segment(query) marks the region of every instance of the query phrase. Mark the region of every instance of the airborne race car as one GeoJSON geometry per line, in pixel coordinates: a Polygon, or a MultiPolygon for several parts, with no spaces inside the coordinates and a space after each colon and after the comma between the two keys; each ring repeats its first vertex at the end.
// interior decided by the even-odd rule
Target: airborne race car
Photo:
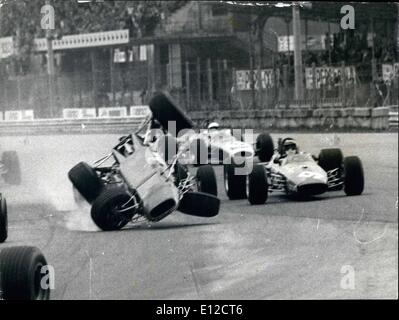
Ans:
{"type": "MultiPolygon", "coordinates": [[[[267,162],[256,164],[248,177],[248,200],[252,205],[259,204],[264,204],[267,200],[268,194],[276,191],[305,198],[322,194],[328,191],[344,190],[347,196],[359,195],[363,192],[364,186],[364,174],[361,160],[355,156],[344,157],[342,152],[339,148],[322,149],[318,157],[312,155],[304,152],[290,152],[284,157],[280,156],[285,152],[282,149],[285,142],[293,139],[287,138],[279,141],[279,148],[267,162]]],[[[269,150],[274,150],[273,140],[269,137],[269,150]]]]}
{"type": "Polygon", "coordinates": [[[122,137],[111,153],[91,166],[83,162],[79,163],[69,171],[68,176],[74,187],[87,202],[91,204],[91,217],[101,230],[117,230],[123,228],[127,223],[145,220],[155,222],[159,221],[177,209],[186,214],[204,217],[213,217],[219,213],[220,201],[217,197],[217,187],[215,174],[212,166],[201,166],[194,177],[186,167],[179,162],[179,158],[189,145],[180,145],[174,154],[167,147],[177,143],[175,137],[167,129],[170,121],[175,121],[177,132],[192,128],[193,124],[179,108],[164,94],[156,94],[149,104],[151,114],[135,133],[122,137]],[[158,136],[153,134],[154,123],[158,123],[161,128],[157,130],[158,136]],[[111,163],[107,166],[103,166],[107,161],[111,163]],[[139,135],[143,130],[145,135],[139,135]]]}

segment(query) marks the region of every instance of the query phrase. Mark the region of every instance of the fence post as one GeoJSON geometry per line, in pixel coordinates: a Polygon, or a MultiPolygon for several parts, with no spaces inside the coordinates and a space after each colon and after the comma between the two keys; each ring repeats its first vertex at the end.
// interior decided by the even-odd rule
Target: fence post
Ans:
{"type": "Polygon", "coordinates": [[[111,46],[110,51],[110,87],[112,95],[112,102],[114,107],[116,105],[115,100],[116,99],[115,95],[114,84],[114,73],[113,56],[113,49],[111,46]]]}
{"type": "Polygon", "coordinates": [[[221,70],[221,63],[220,59],[217,59],[217,83],[218,85],[216,95],[217,95],[216,99],[218,100],[219,104],[221,103],[222,99],[221,95],[222,89],[221,91],[222,87],[221,70]]]}
{"type": "Polygon", "coordinates": [[[190,108],[190,77],[189,66],[189,62],[187,61],[185,62],[186,82],[186,110],[189,110],[190,108]]]}
{"type": "Polygon", "coordinates": [[[346,107],[346,80],[345,67],[345,63],[343,60],[341,63],[341,68],[342,86],[342,106],[345,107],[346,107]]]}
{"type": "Polygon", "coordinates": [[[312,107],[315,108],[317,107],[317,92],[316,75],[316,69],[315,62],[312,62],[312,80],[313,98],[313,103],[312,107]]]}
{"type": "Polygon", "coordinates": [[[225,89],[224,87],[225,100],[228,108],[232,108],[231,107],[229,96],[229,86],[228,71],[227,60],[225,59],[223,59],[223,73],[224,83],[225,89]]]}
{"type": "Polygon", "coordinates": [[[288,78],[288,67],[289,66],[285,65],[283,67],[283,81],[285,89],[285,100],[286,108],[290,107],[289,106],[289,95],[288,78]]]}
{"type": "Polygon", "coordinates": [[[209,57],[207,60],[207,74],[208,86],[209,100],[212,105],[213,99],[213,83],[212,74],[211,61],[209,57]]]}
{"type": "Polygon", "coordinates": [[[96,82],[97,84],[96,77],[96,73],[95,66],[96,68],[95,61],[95,55],[94,50],[91,50],[90,52],[91,64],[92,82],[92,93],[93,105],[95,109],[97,109],[97,105],[96,101],[97,93],[96,82]]]}
{"type": "Polygon", "coordinates": [[[196,71],[197,89],[197,93],[198,91],[197,98],[197,102],[198,106],[201,106],[202,95],[201,80],[201,74],[200,59],[201,58],[197,57],[196,66],[196,71]]]}

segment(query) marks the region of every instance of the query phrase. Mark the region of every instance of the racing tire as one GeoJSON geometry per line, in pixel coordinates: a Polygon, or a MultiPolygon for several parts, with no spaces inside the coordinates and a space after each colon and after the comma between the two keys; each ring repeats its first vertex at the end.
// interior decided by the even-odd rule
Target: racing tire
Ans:
{"type": "Polygon", "coordinates": [[[215,173],[214,168],[210,165],[206,165],[198,168],[196,175],[196,176],[198,191],[216,196],[217,196],[218,191],[217,190],[217,182],[215,173]]]}
{"type": "Polygon", "coordinates": [[[6,199],[0,194],[0,243],[1,243],[5,242],[8,236],[8,216],[6,199]]]}
{"type": "Polygon", "coordinates": [[[224,167],[224,184],[226,193],[229,199],[232,200],[247,199],[247,190],[246,183],[247,175],[236,175],[234,170],[238,167],[233,164],[225,164],[224,167]]]}
{"type": "Polygon", "coordinates": [[[7,171],[3,176],[4,181],[8,184],[15,185],[20,185],[21,181],[21,173],[19,157],[15,151],[4,151],[6,152],[3,152],[1,163],[2,162],[7,171]]]}
{"type": "Polygon", "coordinates": [[[175,103],[169,94],[162,93],[158,92],[149,102],[149,107],[152,113],[154,119],[156,119],[164,129],[174,136],[178,136],[180,132],[185,129],[192,129],[194,126],[193,122],[189,119],[186,115],[175,103]],[[176,125],[176,132],[169,131],[170,128],[168,126],[170,121],[174,121],[176,125]]]}
{"type": "Polygon", "coordinates": [[[364,187],[364,172],[361,160],[356,156],[344,157],[344,190],[345,194],[349,196],[353,196],[362,194],[364,187]]]}
{"type": "Polygon", "coordinates": [[[11,247],[0,250],[0,281],[3,294],[3,299],[8,300],[50,300],[50,287],[48,283],[45,283],[47,288],[42,287],[44,277],[48,277],[42,268],[48,265],[44,256],[37,247],[22,246],[20,247],[11,247]]]}
{"type": "Polygon", "coordinates": [[[131,198],[124,188],[120,187],[108,187],[95,199],[92,205],[91,212],[91,216],[96,225],[103,231],[113,231],[122,229],[126,224],[130,221],[134,214],[134,211],[132,214],[124,213],[123,216],[115,212],[120,206],[128,202],[131,198]]]}
{"type": "Polygon", "coordinates": [[[268,184],[267,175],[265,169],[262,165],[255,165],[252,171],[248,176],[248,186],[247,184],[248,189],[247,194],[248,192],[248,199],[251,205],[258,205],[266,203],[268,196],[268,184]]]}
{"type": "Polygon", "coordinates": [[[257,137],[256,142],[256,150],[258,157],[261,162],[269,162],[271,159],[274,153],[274,143],[272,138],[270,134],[264,133],[262,133],[257,137]]]}
{"type": "Polygon", "coordinates": [[[97,198],[104,188],[104,184],[95,171],[91,166],[84,162],[81,162],[76,165],[68,172],[68,176],[73,185],[76,189],[83,197],[85,200],[91,204],[97,198]]]}
{"type": "Polygon", "coordinates": [[[216,216],[219,212],[220,206],[220,200],[215,196],[210,194],[199,192],[190,192],[185,193],[183,197],[180,202],[177,210],[185,214],[190,215],[201,217],[212,217],[216,216]]]}
{"type": "Polygon", "coordinates": [[[334,169],[341,168],[342,168],[343,160],[343,154],[340,148],[331,148],[329,149],[322,149],[319,154],[318,160],[318,164],[323,170],[327,172],[334,169]]]}

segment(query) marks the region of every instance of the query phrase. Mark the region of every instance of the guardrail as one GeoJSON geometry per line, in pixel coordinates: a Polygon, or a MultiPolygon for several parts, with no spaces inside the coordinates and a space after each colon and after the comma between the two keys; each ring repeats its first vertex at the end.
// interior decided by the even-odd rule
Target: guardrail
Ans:
{"type": "Polygon", "coordinates": [[[122,118],[115,118],[75,119],[71,120],[67,119],[41,119],[25,121],[0,121],[0,135],[30,135],[63,134],[110,133],[126,133],[134,131],[141,124],[145,117],[124,117],[122,118]]]}

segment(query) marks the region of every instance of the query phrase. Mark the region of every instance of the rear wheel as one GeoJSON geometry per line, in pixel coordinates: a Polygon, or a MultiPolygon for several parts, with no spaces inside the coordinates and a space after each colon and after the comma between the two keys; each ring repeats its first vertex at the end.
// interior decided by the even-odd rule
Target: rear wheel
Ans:
{"type": "Polygon", "coordinates": [[[0,193],[0,243],[1,243],[5,242],[8,236],[8,220],[7,205],[6,200],[0,193]]]}
{"type": "MultiPolygon", "coordinates": [[[[126,191],[126,190],[120,187],[108,187],[97,197],[93,203],[91,210],[91,217],[98,227],[104,231],[109,231],[118,230],[124,227],[132,218],[135,212],[133,212],[126,209],[134,203],[128,204],[129,200],[131,200],[131,196],[126,191]]],[[[138,195],[136,195],[137,200],[138,195]]]]}
{"type": "Polygon", "coordinates": [[[19,185],[21,182],[21,172],[19,159],[17,153],[14,151],[7,151],[3,153],[3,154],[1,162],[2,162],[5,168],[6,172],[3,176],[4,181],[9,184],[15,185],[19,185]]]}
{"type": "Polygon", "coordinates": [[[343,154],[340,148],[331,148],[329,149],[323,149],[321,150],[319,155],[318,162],[319,166],[325,171],[327,172],[334,169],[341,168],[342,168],[343,158],[343,154]]]}
{"type": "Polygon", "coordinates": [[[364,173],[362,163],[359,157],[354,156],[344,158],[344,190],[346,195],[350,196],[359,195],[363,193],[364,187],[364,173]]]}
{"type": "Polygon", "coordinates": [[[167,131],[174,136],[178,136],[180,131],[186,129],[192,129],[194,126],[192,122],[185,114],[175,103],[169,95],[162,93],[157,93],[151,100],[149,103],[149,107],[151,111],[153,116],[161,125],[167,131]],[[176,132],[172,132],[169,122],[174,122],[173,126],[175,125],[176,132]]]}
{"type": "Polygon", "coordinates": [[[210,194],[217,196],[217,182],[215,173],[214,168],[210,165],[206,165],[198,168],[196,176],[197,181],[198,191],[210,194]]]}
{"type": "Polygon", "coordinates": [[[103,191],[104,185],[94,169],[85,162],[81,162],[76,165],[69,171],[68,176],[73,185],[81,195],[85,198],[87,202],[92,203],[99,195],[103,191]]]}
{"type": "Polygon", "coordinates": [[[50,300],[50,284],[45,280],[48,276],[51,280],[51,276],[45,273],[50,271],[46,270],[47,262],[40,250],[34,247],[13,247],[2,249],[0,253],[0,281],[4,300],[50,300]]]}
{"type": "Polygon", "coordinates": [[[257,137],[256,142],[256,149],[258,157],[261,162],[266,162],[270,161],[274,153],[274,143],[272,138],[270,134],[264,133],[262,133],[257,137]]]}
{"type": "Polygon", "coordinates": [[[190,215],[202,217],[212,217],[216,216],[219,212],[220,206],[220,200],[215,196],[210,194],[198,192],[186,192],[180,202],[177,210],[183,213],[190,215]]]}
{"type": "Polygon", "coordinates": [[[224,184],[226,193],[229,199],[232,200],[244,199],[247,198],[246,189],[246,175],[240,175],[235,173],[236,166],[233,164],[225,164],[224,167],[224,184]]]}
{"type": "Polygon", "coordinates": [[[255,165],[252,171],[248,177],[248,199],[251,205],[256,205],[263,204],[267,201],[268,195],[268,184],[267,177],[265,169],[262,165],[255,165]]]}

